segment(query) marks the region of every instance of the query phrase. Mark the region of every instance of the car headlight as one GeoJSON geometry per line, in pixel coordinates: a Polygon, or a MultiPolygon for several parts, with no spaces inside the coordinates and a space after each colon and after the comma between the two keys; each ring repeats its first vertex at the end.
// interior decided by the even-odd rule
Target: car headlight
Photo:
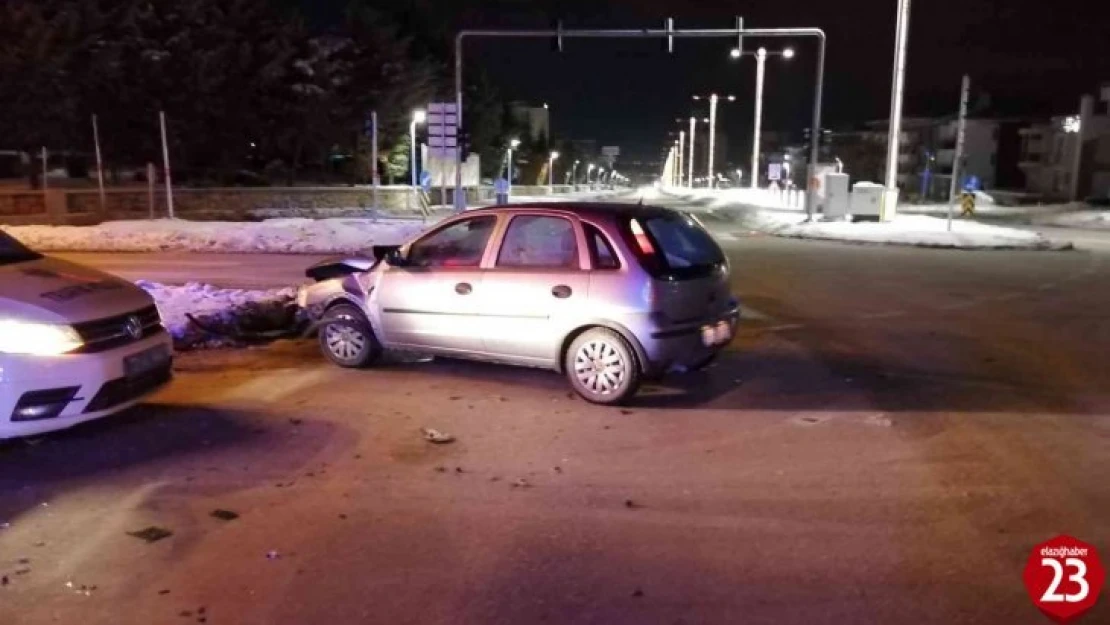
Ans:
{"type": "Polygon", "coordinates": [[[40,323],[0,318],[0,353],[38,355],[42,356],[59,355],[72,351],[82,346],[83,342],[75,330],[67,325],[40,323]]]}

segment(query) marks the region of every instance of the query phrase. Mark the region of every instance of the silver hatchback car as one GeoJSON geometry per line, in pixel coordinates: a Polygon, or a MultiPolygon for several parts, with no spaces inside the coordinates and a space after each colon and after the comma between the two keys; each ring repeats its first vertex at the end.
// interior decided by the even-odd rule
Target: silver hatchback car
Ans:
{"type": "Polygon", "coordinates": [[[469,211],[445,220],[403,246],[375,246],[374,260],[336,259],[314,265],[306,273],[317,282],[300,290],[299,303],[316,323],[322,352],[340,367],[363,367],[374,363],[387,348],[444,356],[550,369],[565,373],[574,390],[591,403],[618,404],[634,395],[642,379],[657,377],[673,369],[703,368],[732,340],[739,317],[738,302],[729,293],[729,265],[719,246],[693,216],[668,209],[616,204],[546,204],[502,206],[469,211]]]}

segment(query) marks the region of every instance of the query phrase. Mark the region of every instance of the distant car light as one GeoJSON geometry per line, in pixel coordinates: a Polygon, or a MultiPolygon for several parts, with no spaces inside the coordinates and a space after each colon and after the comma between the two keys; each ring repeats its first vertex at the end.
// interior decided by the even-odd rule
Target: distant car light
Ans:
{"type": "Polygon", "coordinates": [[[75,350],[83,344],[81,338],[72,327],[65,325],[38,323],[12,319],[0,318],[0,353],[46,356],[59,355],[75,350]]]}

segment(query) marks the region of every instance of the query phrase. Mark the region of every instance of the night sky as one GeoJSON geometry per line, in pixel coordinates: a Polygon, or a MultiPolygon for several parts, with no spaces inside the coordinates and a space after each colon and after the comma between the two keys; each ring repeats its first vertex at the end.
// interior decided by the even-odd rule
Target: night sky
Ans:
{"type": "MultiPolygon", "coordinates": [[[[667,55],[660,40],[567,41],[564,54],[556,53],[550,40],[468,42],[467,67],[483,66],[506,97],[551,103],[553,134],[622,145],[626,153],[656,153],[677,117],[688,117],[694,109],[690,94],[714,91],[738,95],[738,103],[721,106],[720,121],[730,143],[730,158],[738,158],[750,138],[755,59],[729,60],[730,40],[715,40],[676,40],[675,54],[667,55]]],[[[1110,80],[1110,20],[1097,16],[1105,11],[1105,1],[1092,0],[1052,3],[1015,0],[916,0],[912,9],[905,114],[945,114],[957,109],[960,76],[969,72],[979,98],[986,91],[993,113],[1017,115],[1047,115],[1075,109],[1081,92],[1093,92],[1101,81],[1110,80]]],[[[896,0],[725,2],[718,0],[456,0],[444,1],[414,0],[441,13],[449,27],[546,28],[562,17],[565,28],[589,26],[621,28],[661,27],[664,16],[675,17],[677,27],[732,27],[735,14],[743,15],[747,27],[822,27],[829,36],[824,125],[834,127],[888,116],[896,0]]],[[[793,43],[798,55],[791,61],[768,59],[765,104],[765,128],[798,131],[808,125],[815,63],[813,40],[793,43]]],[[[784,45],[786,40],[763,40],[769,50],[784,45]]]]}

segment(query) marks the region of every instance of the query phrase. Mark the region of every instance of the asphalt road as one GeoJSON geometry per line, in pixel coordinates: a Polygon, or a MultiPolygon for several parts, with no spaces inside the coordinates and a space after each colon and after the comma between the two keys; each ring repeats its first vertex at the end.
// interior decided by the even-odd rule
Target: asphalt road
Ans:
{"type": "MultiPolygon", "coordinates": [[[[1021,585],[1021,571],[1033,545],[1061,533],[1094,543],[1110,559],[1110,367],[1110,258],[1098,252],[962,252],[808,242],[735,234],[724,241],[734,265],[734,289],[754,311],[724,358],[707,372],[670,378],[624,410],[593,407],[571,397],[556,374],[445,361],[396,363],[373,371],[343,371],[324,364],[309,342],[284,342],[257,349],[183,354],[174,386],[132,414],[35,441],[0,445],[0,548],[0,623],[219,623],[250,624],[384,623],[814,624],[827,623],[1047,623],[1021,585]],[[419,437],[422,425],[457,435],[454,444],[434,447],[419,437]],[[174,535],[149,545],[126,532],[162,526],[174,535]],[[218,507],[241,515],[227,522],[209,516],[218,507]]],[[[1110,622],[1106,596],[1082,623],[1110,622]]]]}

